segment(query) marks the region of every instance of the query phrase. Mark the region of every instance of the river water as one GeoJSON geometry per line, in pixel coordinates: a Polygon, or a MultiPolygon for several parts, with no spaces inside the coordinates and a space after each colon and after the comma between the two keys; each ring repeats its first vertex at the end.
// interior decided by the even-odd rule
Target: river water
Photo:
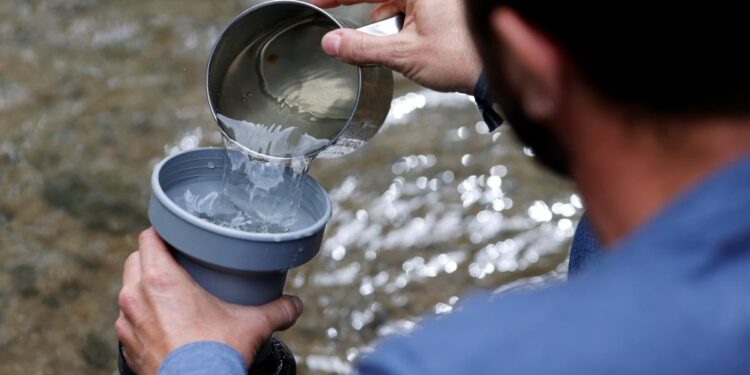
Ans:
{"type": "MultiPolygon", "coordinates": [[[[148,225],[146,217],[150,170],[164,155],[199,146],[221,144],[216,125],[210,117],[204,91],[204,69],[211,45],[223,26],[253,1],[3,0],[0,4],[0,350],[0,374],[114,373],[116,340],[112,328],[117,315],[116,300],[124,258],[136,247],[136,234],[148,225]]],[[[331,194],[335,210],[322,250],[314,260],[290,273],[287,291],[301,296],[307,309],[295,327],[280,335],[295,352],[302,374],[346,374],[354,360],[382,337],[411,329],[422,314],[447,314],[471,290],[494,289],[564,277],[568,245],[582,208],[572,186],[540,170],[506,127],[487,135],[469,96],[430,92],[397,77],[393,107],[385,127],[365,148],[341,160],[317,160],[311,172],[331,194]]],[[[345,11],[348,16],[364,20],[365,7],[345,11]]]]}

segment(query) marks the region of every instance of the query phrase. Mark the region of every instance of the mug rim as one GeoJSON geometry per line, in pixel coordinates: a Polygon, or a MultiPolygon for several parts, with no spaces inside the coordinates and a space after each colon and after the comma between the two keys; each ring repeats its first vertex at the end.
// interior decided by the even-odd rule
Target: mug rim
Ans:
{"type": "Polygon", "coordinates": [[[181,220],[214,234],[225,237],[248,241],[267,242],[279,242],[292,241],[312,236],[316,233],[324,230],[332,215],[332,203],[326,191],[313,177],[308,174],[302,183],[308,185],[313,189],[319,192],[323,198],[324,202],[322,215],[316,219],[314,223],[303,228],[281,233],[271,233],[251,232],[225,227],[197,217],[181,207],[169,197],[161,181],[162,173],[166,167],[178,160],[192,154],[197,157],[203,154],[223,153],[231,150],[215,147],[205,147],[186,150],[169,156],[160,161],[153,169],[151,179],[152,195],[170,212],[181,220]]]}
{"type": "Polygon", "coordinates": [[[296,159],[303,158],[313,159],[327,148],[335,145],[343,133],[350,125],[359,108],[362,92],[362,68],[357,65],[357,83],[356,96],[350,113],[345,123],[328,143],[299,156],[277,156],[269,155],[250,149],[243,145],[227,134],[219,119],[213,103],[210,84],[212,75],[211,71],[218,47],[232,29],[251,14],[263,8],[281,5],[297,5],[314,10],[319,14],[324,16],[334,23],[338,28],[346,27],[335,17],[323,9],[314,5],[298,0],[270,0],[251,7],[245,10],[233,19],[223,30],[215,42],[210,53],[206,71],[206,93],[211,113],[225,141],[229,141],[233,146],[238,148],[255,158],[267,161],[289,163],[296,159]]]}

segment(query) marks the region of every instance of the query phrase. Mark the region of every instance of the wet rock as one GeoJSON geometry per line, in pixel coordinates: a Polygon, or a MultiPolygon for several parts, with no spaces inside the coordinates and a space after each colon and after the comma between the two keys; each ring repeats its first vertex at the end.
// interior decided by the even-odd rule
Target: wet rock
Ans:
{"type": "Polygon", "coordinates": [[[26,298],[34,296],[38,294],[38,290],[36,285],[37,281],[37,274],[34,266],[26,264],[22,264],[12,268],[10,274],[11,274],[13,289],[22,297],[26,298]]]}
{"type": "Polygon", "coordinates": [[[85,288],[83,284],[77,279],[73,279],[71,280],[67,280],[61,283],[58,294],[67,301],[71,301],[77,298],[85,288]]]}
{"type": "Polygon", "coordinates": [[[42,302],[48,306],[53,308],[57,308],[63,303],[70,303],[77,299],[84,290],[86,289],[84,284],[77,279],[72,279],[68,280],[62,281],[55,291],[47,294],[42,298],[42,302]]]}
{"type": "Polygon", "coordinates": [[[86,337],[80,351],[80,354],[85,363],[92,367],[99,369],[107,369],[113,366],[113,362],[116,357],[114,350],[114,344],[105,339],[103,336],[95,332],[89,332],[86,337]]]}
{"type": "MultiPolygon", "coordinates": [[[[7,308],[9,301],[8,302],[9,297],[8,294],[1,290],[0,291],[0,327],[3,327],[3,325],[5,318],[7,308]]],[[[2,335],[0,335],[0,347],[2,347],[2,335]]]]}
{"type": "Polygon", "coordinates": [[[126,181],[120,176],[113,173],[79,170],[63,172],[46,177],[42,191],[43,198],[52,205],[61,208],[85,224],[89,229],[113,233],[125,233],[145,227],[147,223],[145,206],[147,199],[142,195],[138,186],[126,181]]]}
{"type": "Polygon", "coordinates": [[[145,112],[134,112],[131,116],[128,122],[129,128],[136,133],[141,135],[152,132],[154,128],[153,123],[149,119],[145,112]]]}
{"type": "Polygon", "coordinates": [[[99,257],[93,256],[89,254],[83,255],[85,254],[73,254],[72,259],[84,270],[91,271],[99,269],[103,266],[103,261],[99,257]]]}
{"type": "Polygon", "coordinates": [[[17,26],[14,31],[14,40],[19,44],[27,44],[31,42],[33,33],[28,29],[20,26],[17,26]]]}
{"type": "Polygon", "coordinates": [[[12,165],[16,164],[18,160],[18,152],[15,146],[9,140],[4,142],[0,143],[0,162],[5,163],[12,165]]]}
{"type": "Polygon", "coordinates": [[[13,212],[9,209],[0,205],[0,228],[11,222],[13,219],[13,212]]]}
{"type": "Polygon", "coordinates": [[[73,17],[80,16],[82,13],[90,11],[97,7],[112,2],[109,0],[76,0],[78,1],[57,2],[51,7],[52,11],[63,17],[73,17]]]}
{"type": "Polygon", "coordinates": [[[60,298],[58,297],[56,293],[52,293],[45,295],[42,299],[42,303],[52,308],[58,308],[61,304],[60,298]]]}
{"type": "Polygon", "coordinates": [[[94,126],[96,137],[101,144],[108,145],[114,145],[118,140],[118,128],[122,128],[124,124],[122,113],[121,115],[122,109],[119,107],[115,107],[108,110],[97,114],[94,120],[94,126]]]}

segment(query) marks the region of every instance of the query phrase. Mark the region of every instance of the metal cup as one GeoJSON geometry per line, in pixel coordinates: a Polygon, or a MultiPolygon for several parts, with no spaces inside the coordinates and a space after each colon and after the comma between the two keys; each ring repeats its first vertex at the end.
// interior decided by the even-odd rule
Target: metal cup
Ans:
{"type": "MultiPolygon", "coordinates": [[[[337,18],[319,8],[304,2],[293,0],[274,0],[250,8],[237,17],[223,32],[216,43],[210,57],[207,70],[207,91],[210,108],[225,138],[247,153],[265,160],[288,161],[294,156],[330,158],[346,154],[356,149],[373,137],[383,123],[388,113],[393,93],[393,78],[390,70],[381,66],[351,66],[328,56],[320,48],[320,40],[325,33],[338,28],[351,27],[352,23],[337,18]],[[248,144],[255,142],[268,146],[254,134],[245,134],[248,122],[277,125],[276,130],[286,127],[299,128],[299,134],[293,134],[289,137],[300,144],[294,155],[271,147],[261,150],[248,144]]],[[[359,29],[370,34],[383,35],[398,33],[403,23],[403,15],[359,29]]]]}

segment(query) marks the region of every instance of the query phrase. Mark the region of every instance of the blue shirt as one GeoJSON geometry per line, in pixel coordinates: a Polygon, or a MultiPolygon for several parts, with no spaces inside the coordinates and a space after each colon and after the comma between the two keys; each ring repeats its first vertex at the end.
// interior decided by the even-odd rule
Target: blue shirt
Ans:
{"type": "MultiPolygon", "coordinates": [[[[591,373],[624,374],[750,374],[750,208],[750,157],[717,172],[676,199],[660,213],[598,260],[595,266],[583,271],[566,283],[534,292],[473,297],[452,314],[430,319],[408,336],[393,337],[380,345],[375,352],[359,361],[359,375],[452,374],[587,374],[591,373]]],[[[224,373],[241,375],[230,371],[229,361],[215,368],[202,367],[189,356],[180,356],[179,349],[170,355],[160,371],[168,374],[170,363],[193,362],[194,374],[224,373]]],[[[204,356],[214,349],[206,347],[204,356]]]]}

